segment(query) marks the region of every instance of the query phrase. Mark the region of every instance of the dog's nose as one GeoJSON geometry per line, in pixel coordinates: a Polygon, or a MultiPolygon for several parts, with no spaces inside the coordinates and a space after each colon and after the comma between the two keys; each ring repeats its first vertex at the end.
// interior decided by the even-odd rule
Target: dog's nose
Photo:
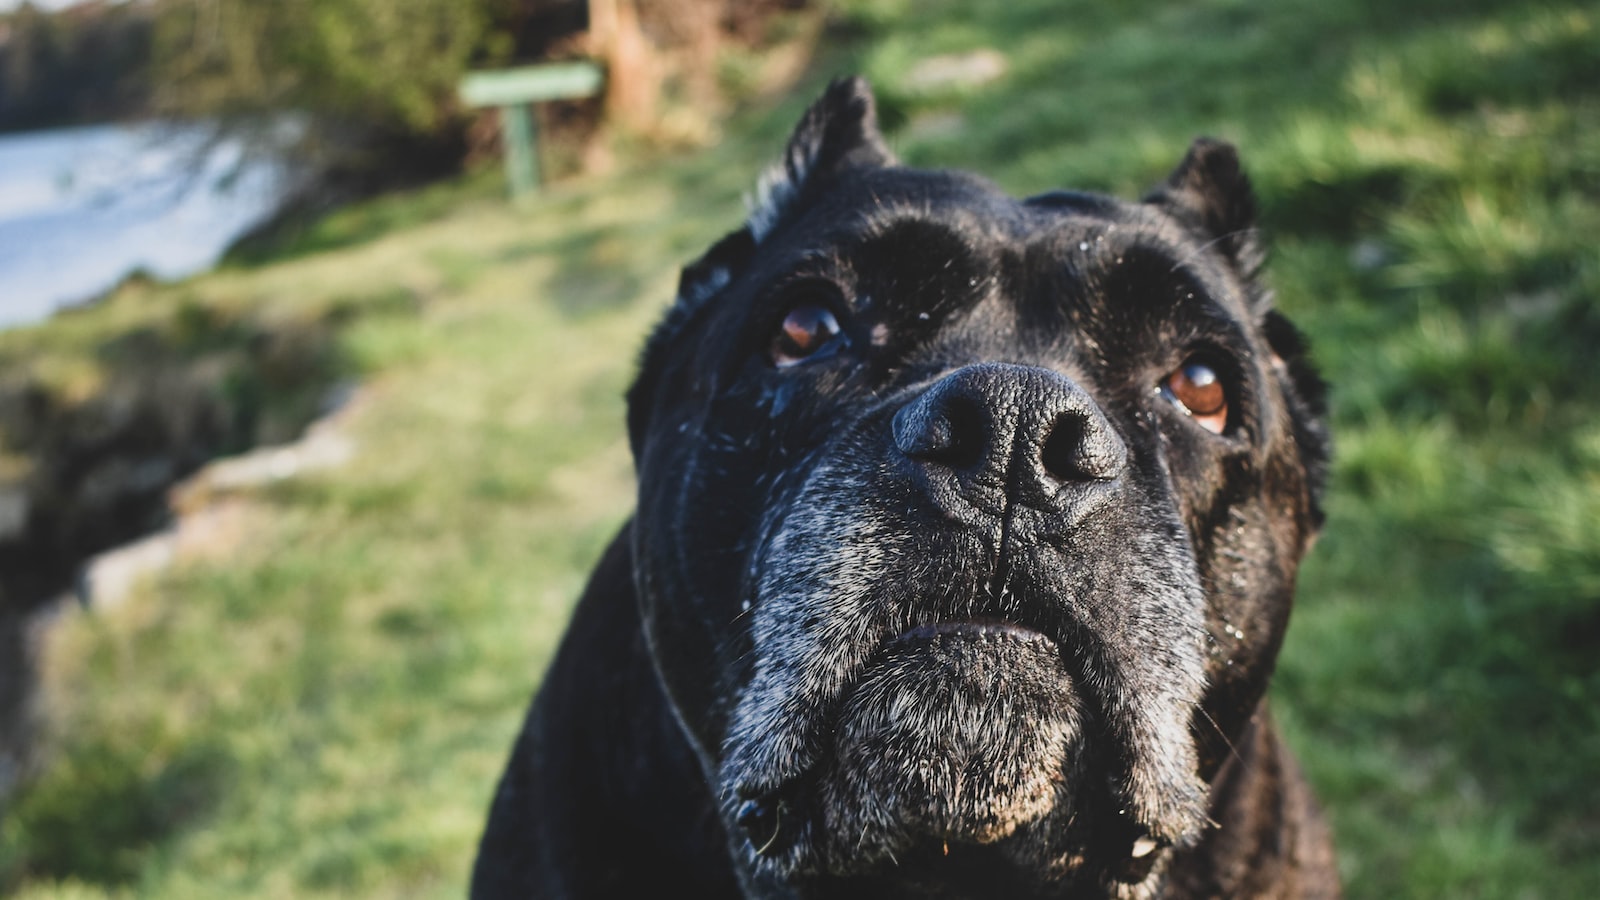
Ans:
{"type": "Polygon", "coordinates": [[[977,508],[994,513],[1004,508],[1007,500],[1040,509],[1058,508],[1078,493],[1074,488],[1116,480],[1128,464],[1125,446],[1099,407],[1079,385],[1061,374],[1041,368],[1009,364],[989,363],[967,366],[945,376],[899,410],[893,418],[893,438],[897,449],[977,508]]]}

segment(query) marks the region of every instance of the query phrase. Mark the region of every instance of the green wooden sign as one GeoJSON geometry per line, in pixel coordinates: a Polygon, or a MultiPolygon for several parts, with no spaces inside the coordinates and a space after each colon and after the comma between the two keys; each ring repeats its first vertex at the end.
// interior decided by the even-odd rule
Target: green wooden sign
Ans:
{"type": "Polygon", "coordinates": [[[508,183],[513,198],[535,190],[540,180],[537,141],[537,121],[530,108],[533,103],[562,99],[575,99],[597,95],[603,85],[603,69],[593,62],[578,61],[469,73],[459,85],[458,92],[463,104],[472,107],[496,106],[500,109],[508,183]]]}
{"type": "Polygon", "coordinates": [[[459,85],[459,96],[468,107],[505,106],[593,96],[599,92],[603,81],[603,70],[594,62],[578,61],[468,73],[459,85]]]}

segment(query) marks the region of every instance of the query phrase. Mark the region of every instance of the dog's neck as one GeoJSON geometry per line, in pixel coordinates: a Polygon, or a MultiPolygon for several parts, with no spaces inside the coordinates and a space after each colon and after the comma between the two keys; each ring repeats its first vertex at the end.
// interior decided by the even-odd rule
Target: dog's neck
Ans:
{"type": "Polygon", "coordinates": [[[1285,749],[1263,699],[1234,745],[1234,750],[1214,778],[1209,816],[1215,824],[1197,846],[1173,859],[1164,898],[1281,897],[1303,900],[1333,900],[1339,896],[1331,841],[1312,794],[1294,758],[1285,749]]]}
{"type": "Polygon", "coordinates": [[[497,852],[481,851],[473,880],[474,896],[563,898],[653,896],[668,892],[703,898],[737,898],[740,894],[727,859],[726,838],[700,770],[664,696],[644,643],[633,584],[629,526],[614,539],[580,600],[563,643],[545,677],[546,686],[528,716],[492,808],[489,835],[504,835],[508,843],[497,852]],[[515,866],[496,864],[493,860],[518,860],[515,866]]]}

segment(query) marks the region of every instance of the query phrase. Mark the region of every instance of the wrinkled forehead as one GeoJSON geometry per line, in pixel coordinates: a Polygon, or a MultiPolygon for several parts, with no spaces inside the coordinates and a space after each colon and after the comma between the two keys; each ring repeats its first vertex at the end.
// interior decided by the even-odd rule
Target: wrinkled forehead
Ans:
{"type": "Polygon", "coordinates": [[[921,282],[944,279],[995,281],[997,287],[1022,290],[1021,280],[1033,285],[1073,283],[1093,293],[1098,286],[1120,282],[1127,273],[1136,272],[1141,282],[1160,286],[1161,297],[1196,295],[1232,314],[1243,313],[1238,277],[1211,246],[1197,239],[1157,207],[1094,194],[1060,191],[1022,199],[1012,197],[991,183],[968,173],[891,168],[852,172],[823,194],[776,239],[766,261],[774,268],[823,270],[846,276],[865,273],[892,273],[921,282]]]}
{"type": "Polygon", "coordinates": [[[943,235],[940,246],[965,247],[976,253],[1021,241],[1030,229],[1027,207],[992,184],[971,174],[895,167],[848,172],[819,197],[778,237],[781,243],[805,249],[837,248],[844,251],[895,240],[910,231],[930,236],[943,235]]]}

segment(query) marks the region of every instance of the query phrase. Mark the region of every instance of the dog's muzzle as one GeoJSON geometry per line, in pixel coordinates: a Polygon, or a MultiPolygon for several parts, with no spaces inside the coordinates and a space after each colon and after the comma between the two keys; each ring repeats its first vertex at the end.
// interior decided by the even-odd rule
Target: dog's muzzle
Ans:
{"type": "Polygon", "coordinates": [[[1187,723],[1202,681],[1198,644],[1203,610],[1193,562],[1168,498],[1131,484],[1129,448],[1094,399],[1078,384],[1054,370],[986,362],[950,371],[893,406],[862,417],[810,473],[759,557],[760,582],[751,619],[754,671],[734,711],[721,764],[724,813],[762,865],[781,872],[859,872],[928,842],[994,846],[1033,868],[1077,853],[1058,843],[1087,802],[1134,833],[1172,844],[1195,834],[1201,799],[1187,723]],[[1091,764],[1104,774],[1085,782],[1091,764]]]}

